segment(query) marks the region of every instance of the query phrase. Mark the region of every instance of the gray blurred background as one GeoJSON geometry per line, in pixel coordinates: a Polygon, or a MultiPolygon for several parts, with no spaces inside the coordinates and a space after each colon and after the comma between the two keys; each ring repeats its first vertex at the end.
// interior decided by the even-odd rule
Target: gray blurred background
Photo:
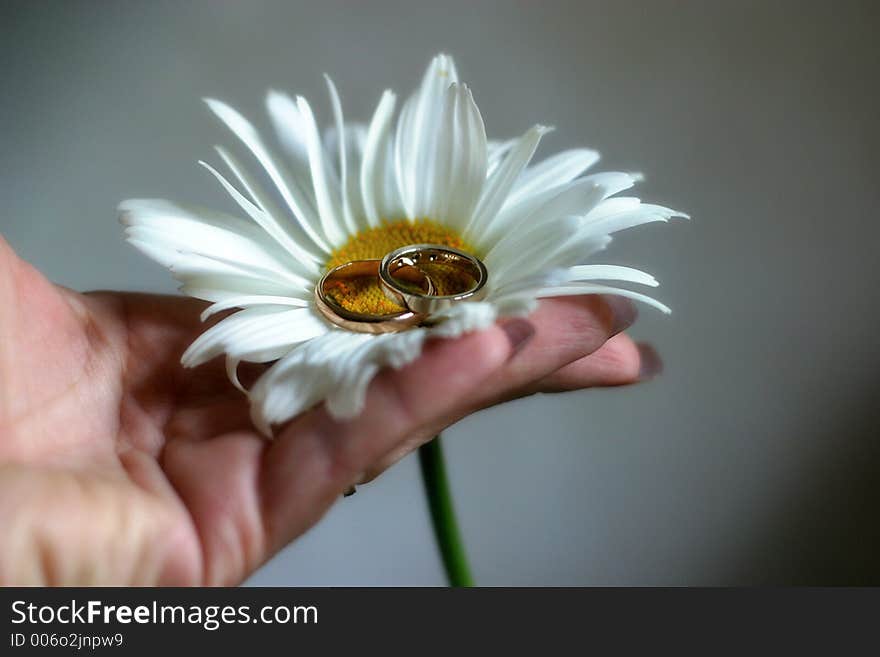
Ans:
{"type": "MultiPolygon", "coordinates": [[[[569,2],[211,2],[3,2],[0,6],[0,144],[0,230],[21,255],[67,286],[173,292],[168,274],[123,243],[114,207],[128,197],[162,197],[230,210],[226,196],[195,160],[214,160],[213,143],[235,143],[198,99],[208,94],[231,102],[270,134],[262,100],[269,86],[305,94],[329,116],[321,72],[333,74],[349,117],[368,118],[383,87],[409,92],[434,53],[448,50],[474,91],[492,137],[513,136],[537,121],[557,125],[542,152],[586,144],[603,152],[602,168],[645,171],[640,197],[690,212],[694,222],[649,226],[621,235],[602,261],[641,266],[661,278],[659,297],[675,308],[670,319],[646,307],[632,334],[655,343],[667,362],[665,375],[648,385],[532,398],[473,416],[448,431],[447,450],[454,491],[476,578],[485,585],[880,583],[878,400],[878,157],[878,2],[615,1],[569,2]]],[[[409,458],[351,498],[339,502],[319,525],[249,580],[260,585],[442,585],[415,458],[409,458]]]]}

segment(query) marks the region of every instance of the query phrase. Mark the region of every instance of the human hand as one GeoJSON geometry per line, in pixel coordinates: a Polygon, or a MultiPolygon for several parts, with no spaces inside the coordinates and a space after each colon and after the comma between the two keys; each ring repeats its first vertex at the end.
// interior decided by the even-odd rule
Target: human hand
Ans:
{"type": "Polygon", "coordinates": [[[297,417],[268,442],[251,427],[246,398],[229,383],[220,361],[187,371],[178,364],[182,351],[206,327],[198,322],[203,303],[182,297],[106,292],[81,294],[54,285],[17,256],[0,236],[0,525],[0,584],[99,585],[182,585],[239,583],[285,545],[309,529],[351,484],[369,480],[450,424],[479,409],[528,394],[632,383],[657,373],[661,363],[651,348],[638,345],[621,332],[635,320],[635,307],[623,298],[595,296],[545,300],[528,320],[517,319],[455,340],[433,340],[416,362],[400,370],[382,372],[370,387],[365,411],[355,420],[336,422],[320,406],[297,417]]]}

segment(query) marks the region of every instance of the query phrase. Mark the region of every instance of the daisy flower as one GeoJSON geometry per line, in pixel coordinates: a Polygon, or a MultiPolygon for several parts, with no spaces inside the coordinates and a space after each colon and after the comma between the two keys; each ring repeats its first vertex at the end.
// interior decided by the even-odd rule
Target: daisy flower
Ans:
{"type": "MultiPolygon", "coordinates": [[[[267,95],[268,112],[283,149],[283,156],[274,155],[251,123],[225,103],[208,98],[207,105],[260,164],[271,187],[260,181],[226,148],[215,149],[236,181],[201,161],[241,210],[239,217],[158,200],[127,200],[119,206],[128,242],[171,270],[185,294],[212,302],[202,316],[238,309],[198,337],[181,357],[184,366],[193,367],[225,354],[230,380],[249,396],[254,424],[264,432],[322,401],[333,416],[347,419],[360,413],[370,381],[383,366],[398,368],[416,359],[428,337],[453,337],[488,326],[503,316],[529,314],[539,298],[600,293],[627,296],[668,312],[668,307],[638,292],[608,285],[609,280],[655,287],[658,281],[641,270],[587,262],[610,243],[612,232],[685,214],[617,194],[633,186],[639,176],[619,171],[583,175],[599,159],[595,150],[568,149],[532,165],[532,157],[548,127],[536,124],[517,139],[490,142],[470,89],[459,81],[453,60],[443,53],[432,60],[420,84],[395,118],[396,94],[385,90],[368,125],[345,122],[337,87],[327,78],[333,122],[322,135],[308,100],[273,91],[267,95]],[[328,269],[353,260],[378,259],[400,246],[423,243],[451,246],[480,258],[489,272],[484,296],[478,301],[459,303],[431,317],[432,325],[379,335],[351,332],[328,322],[315,308],[314,286],[328,269]],[[242,387],[236,372],[240,362],[274,363],[248,391],[242,387]]],[[[353,312],[380,313],[399,311],[373,283],[356,287],[340,302],[353,312]]]]}

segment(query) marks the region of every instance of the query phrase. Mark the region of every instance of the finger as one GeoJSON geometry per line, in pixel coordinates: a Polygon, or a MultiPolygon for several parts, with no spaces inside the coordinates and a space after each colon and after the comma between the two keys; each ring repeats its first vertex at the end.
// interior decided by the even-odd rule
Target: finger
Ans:
{"type": "Polygon", "coordinates": [[[630,384],[648,380],[660,374],[663,368],[662,360],[654,347],[646,343],[635,343],[628,336],[621,334],[611,339],[596,352],[564,367],[538,382],[535,387],[535,392],[561,392],[599,386],[616,386],[630,384]]]}
{"type": "Polygon", "coordinates": [[[514,389],[538,380],[551,373],[598,350],[609,338],[622,332],[634,323],[637,317],[637,309],[631,301],[622,297],[602,295],[589,295],[580,297],[568,297],[542,300],[537,310],[529,317],[536,327],[536,334],[517,359],[511,361],[503,371],[496,374],[493,382],[495,391],[500,392],[504,389],[514,389]]]}
{"type": "Polygon", "coordinates": [[[434,423],[474,395],[490,375],[501,367],[533,334],[534,328],[528,321],[519,319],[500,327],[495,327],[454,340],[437,340],[428,344],[422,356],[414,363],[397,371],[386,371],[378,376],[369,388],[365,410],[357,419],[346,421],[333,420],[323,408],[307,413],[291,423],[271,446],[265,456],[261,484],[267,531],[271,544],[278,548],[313,524],[338,497],[375,461],[422,426],[434,423]]]}
{"type": "Polygon", "coordinates": [[[644,344],[636,344],[623,333],[611,338],[594,353],[566,365],[548,376],[523,386],[487,391],[485,395],[476,400],[473,408],[456,410],[456,414],[445,418],[433,426],[424,427],[383,457],[367,470],[359,483],[369,482],[445,429],[469,414],[492,406],[541,392],[555,393],[594,387],[618,386],[635,383],[652,377],[662,372],[662,362],[652,346],[644,344]]]}
{"type": "Polygon", "coordinates": [[[601,348],[609,338],[628,328],[636,320],[637,310],[628,299],[598,295],[545,299],[529,318],[535,329],[535,335],[522,349],[515,359],[511,359],[501,368],[489,376],[477,395],[471,398],[469,405],[454,409],[455,417],[459,417],[509,397],[517,391],[523,390],[570,363],[577,361],[601,348]]]}
{"type": "MultiPolygon", "coordinates": [[[[477,394],[434,423],[421,427],[400,444],[383,456],[368,469],[359,483],[369,481],[445,428],[467,415],[487,407],[539,391],[536,385],[551,374],[604,348],[608,339],[631,325],[637,317],[637,309],[629,300],[619,297],[592,295],[545,300],[530,318],[536,329],[536,334],[517,357],[489,377],[477,394]]],[[[607,375],[619,378],[626,375],[609,369],[607,375]]],[[[618,335],[621,343],[626,344],[629,339],[618,335]]],[[[595,385],[604,385],[598,379],[595,385]]]]}

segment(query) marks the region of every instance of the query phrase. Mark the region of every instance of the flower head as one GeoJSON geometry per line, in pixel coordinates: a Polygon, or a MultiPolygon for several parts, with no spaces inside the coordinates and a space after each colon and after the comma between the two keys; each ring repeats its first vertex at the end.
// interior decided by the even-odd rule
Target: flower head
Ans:
{"type": "MultiPolygon", "coordinates": [[[[183,354],[182,363],[191,368],[225,353],[230,379],[250,397],[253,421],[263,432],[323,400],[332,415],[351,418],[361,411],[370,379],[384,366],[400,367],[417,358],[427,337],[453,337],[488,326],[500,316],[529,314],[540,297],[609,293],[639,299],[668,313],[666,306],[638,292],[606,285],[607,280],[657,286],[653,276],[631,268],[587,263],[589,257],[608,246],[611,232],[684,214],[631,197],[614,196],[634,185],[638,176],[620,171],[583,175],[599,159],[595,150],[569,149],[535,164],[529,164],[547,127],[537,124],[517,138],[502,142],[489,141],[470,89],[459,81],[452,58],[441,54],[433,59],[421,83],[395,119],[396,94],[385,90],[368,126],[345,122],[337,89],[327,77],[334,122],[322,137],[309,102],[272,91],[267,98],[268,111],[285,152],[281,159],[272,153],[252,125],[234,109],[215,99],[206,102],[260,164],[272,186],[269,192],[230,152],[218,146],[217,153],[237,181],[237,186],[208,163],[201,162],[240,207],[243,217],[195,209],[160,200],[125,200],[119,208],[129,242],[171,270],[186,294],[212,302],[202,319],[221,311],[240,309],[204,332],[183,354]],[[483,299],[452,306],[431,317],[432,324],[382,336],[351,332],[327,322],[314,307],[314,286],[328,269],[352,260],[376,259],[401,246],[418,243],[445,244],[482,259],[489,273],[483,299]],[[239,362],[275,362],[248,392],[240,385],[236,372],[239,362]]],[[[373,282],[348,287],[339,302],[353,312],[384,313],[394,308],[373,282]]]]}

